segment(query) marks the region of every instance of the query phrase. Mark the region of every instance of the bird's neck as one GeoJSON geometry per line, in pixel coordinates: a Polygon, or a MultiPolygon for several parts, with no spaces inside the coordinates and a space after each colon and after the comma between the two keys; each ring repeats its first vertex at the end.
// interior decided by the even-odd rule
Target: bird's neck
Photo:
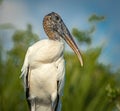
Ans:
{"type": "Polygon", "coordinates": [[[60,37],[56,36],[49,37],[50,41],[51,40],[60,42],[64,44],[64,40],[60,37]]]}

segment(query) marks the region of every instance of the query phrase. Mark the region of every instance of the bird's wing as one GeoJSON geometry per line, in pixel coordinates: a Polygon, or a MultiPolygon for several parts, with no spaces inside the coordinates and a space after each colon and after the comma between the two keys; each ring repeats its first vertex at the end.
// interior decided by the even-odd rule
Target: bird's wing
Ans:
{"type": "Polygon", "coordinates": [[[28,80],[29,76],[29,69],[30,71],[29,67],[28,58],[30,54],[30,47],[27,51],[27,54],[26,52],[24,63],[21,70],[22,74],[21,72],[20,78],[22,78],[24,83],[24,89],[26,93],[26,97],[28,104],[28,105],[31,110],[31,107],[29,97],[29,78],[28,80]]]}
{"type": "Polygon", "coordinates": [[[61,97],[63,95],[63,91],[65,78],[65,62],[62,56],[61,58],[58,58],[60,59],[56,62],[58,70],[57,78],[58,82],[58,92],[61,97]]]}
{"type": "Polygon", "coordinates": [[[30,47],[27,51],[27,54],[26,52],[24,63],[21,70],[22,74],[21,72],[20,78],[23,78],[24,82],[24,88],[26,89],[27,86],[26,81],[27,83],[26,78],[28,74],[29,68],[28,58],[30,54],[30,47]]]}
{"type": "Polygon", "coordinates": [[[63,94],[64,85],[65,77],[65,62],[62,56],[60,59],[59,57],[59,59],[56,63],[57,69],[58,67],[57,81],[57,97],[56,104],[55,111],[61,111],[61,97],[63,94]]]}

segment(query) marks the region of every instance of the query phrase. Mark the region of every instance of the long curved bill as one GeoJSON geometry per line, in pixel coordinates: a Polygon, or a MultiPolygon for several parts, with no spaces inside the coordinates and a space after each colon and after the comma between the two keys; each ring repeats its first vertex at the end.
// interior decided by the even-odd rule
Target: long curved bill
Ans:
{"type": "Polygon", "coordinates": [[[63,33],[62,31],[61,35],[63,38],[67,43],[73,50],[76,54],[77,55],[79,60],[81,64],[82,67],[83,65],[83,61],[80,50],[79,49],[72,37],[64,23],[63,22],[62,27],[65,27],[61,29],[63,29],[63,33]]]}

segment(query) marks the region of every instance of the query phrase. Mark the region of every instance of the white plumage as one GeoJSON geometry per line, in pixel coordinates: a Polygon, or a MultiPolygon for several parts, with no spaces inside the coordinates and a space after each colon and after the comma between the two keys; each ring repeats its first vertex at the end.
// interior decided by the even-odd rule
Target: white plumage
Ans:
{"type": "MultiPolygon", "coordinates": [[[[29,95],[29,99],[34,101],[34,98],[39,98],[39,101],[40,99],[42,106],[38,105],[34,106],[35,102],[33,102],[32,108],[33,110],[31,111],[51,111],[51,105],[54,105],[53,106],[57,103],[53,103],[55,102],[57,97],[57,92],[61,97],[64,84],[65,70],[65,64],[63,56],[64,47],[64,43],[61,41],[57,41],[45,39],[46,40],[42,40],[36,43],[30,47],[29,48],[26,54],[23,66],[21,72],[22,70],[22,75],[20,76],[24,76],[24,80],[25,88],[26,90],[26,77],[28,73],[28,85],[30,94],[29,95]],[[57,85],[57,81],[59,81],[58,87],[57,85]],[[51,104],[51,100],[52,100],[52,104],[51,104]],[[35,109],[37,110],[34,110],[35,109]]],[[[57,111],[60,111],[61,108],[60,107],[61,102],[59,99],[59,106],[57,111]]]]}

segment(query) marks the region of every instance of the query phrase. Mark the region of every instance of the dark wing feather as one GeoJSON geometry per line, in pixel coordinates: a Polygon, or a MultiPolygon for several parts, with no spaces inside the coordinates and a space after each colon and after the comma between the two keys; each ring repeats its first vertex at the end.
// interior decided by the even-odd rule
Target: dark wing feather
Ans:
{"type": "Polygon", "coordinates": [[[29,76],[29,66],[27,69],[26,82],[26,98],[30,111],[31,109],[31,104],[29,96],[30,98],[29,90],[30,92],[30,90],[28,76],[29,78],[28,74],[29,76]]]}
{"type": "Polygon", "coordinates": [[[59,82],[58,80],[57,83],[57,96],[56,100],[55,111],[57,111],[57,110],[59,103],[60,95],[58,94],[59,82]]]}

